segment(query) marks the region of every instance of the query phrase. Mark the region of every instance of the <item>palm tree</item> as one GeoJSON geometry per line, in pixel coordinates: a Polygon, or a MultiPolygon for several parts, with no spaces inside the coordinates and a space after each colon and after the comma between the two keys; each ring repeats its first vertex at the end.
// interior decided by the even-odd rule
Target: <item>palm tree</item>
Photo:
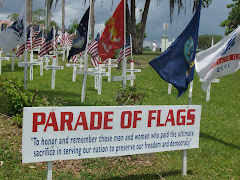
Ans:
{"type": "Polygon", "coordinates": [[[27,8],[26,12],[27,10],[27,15],[26,19],[28,24],[31,24],[32,22],[32,12],[33,0],[27,0],[27,8]]]}
{"type": "Polygon", "coordinates": [[[65,0],[62,0],[62,31],[66,30],[65,29],[65,0]]]}

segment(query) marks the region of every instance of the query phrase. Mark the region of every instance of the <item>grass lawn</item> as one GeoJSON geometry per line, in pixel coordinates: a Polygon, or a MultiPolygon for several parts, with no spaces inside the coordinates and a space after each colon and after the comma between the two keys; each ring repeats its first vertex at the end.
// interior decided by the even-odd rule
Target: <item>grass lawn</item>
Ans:
{"type": "MultiPolygon", "coordinates": [[[[53,179],[111,179],[115,180],[122,179],[174,179],[199,179],[240,180],[240,75],[240,71],[222,78],[220,83],[212,83],[211,96],[210,102],[206,102],[206,94],[202,91],[198,76],[195,74],[194,81],[193,98],[192,105],[202,105],[202,111],[200,133],[200,147],[197,149],[188,150],[188,176],[184,178],[181,175],[181,151],[174,151],[117,157],[86,159],[62,161],[57,161],[53,162],[53,179]]],[[[78,74],[76,82],[72,82],[72,68],[64,67],[64,70],[57,70],[56,75],[56,85],[54,90],[51,90],[51,70],[48,71],[44,70],[44,76],[40,76],[39,66],[34,66],[34,81],[28,81],[28,88],[33,94],[37,88],[39,96],[47,96],[49,101],[60,98],[64,106],[71,106],[116,105],[115,98],[118,91],[121,86],[121,82],[108,82],[106,77],[103,78],[102,95],[97,95],[97,90],[94,89],[94,77],[90,76],[87,77],[86,103],[81,103],[81,96],[82,76],[78,74]]],[[[21,142],[22,134],[21,129],[13,125],[11,118],[2,115],[0,117],[0,160],[2,165],[0,167],[0,179],[46,179],[46,163],[21,164],[21,142]]],[[[135,73],[137,88],[143,89],[146,88],[148,96],[143,101],[143,105],[186,105],[188,102],[188,92],[177,100],[177,90],[173,87],[171,96],[167,94],[168,87],[168,83],[162,80],[148,63],[148,62],[156,57],[159,53],[145,52],[141,55],[134,55],[136,68],[141,68],[142,73],[135,73]]],[[[17,67],[17,62],[15,62],[15,71],[11,73],[11,62],[2,61],[2,75],[0,75],[0,80],[4,81],[5,77],[23,80],[23,68],[17,67]]],[[[7,102],[0,91],[1,100],[0,105],[0,113],[7,114],[7,102]]],[[[121,70],[113,69],[112,75],[121,75],[121,70]]],[[[65,65],[66,61],[63,63],[59,57],[59,65],[65,65]]]]}

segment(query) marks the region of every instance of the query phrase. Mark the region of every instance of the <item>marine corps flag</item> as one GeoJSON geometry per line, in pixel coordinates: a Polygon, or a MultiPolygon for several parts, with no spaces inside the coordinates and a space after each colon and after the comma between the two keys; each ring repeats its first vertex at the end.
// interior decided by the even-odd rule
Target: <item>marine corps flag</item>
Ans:
{"type": "Polygon", "coordinates": [[[170,83],[177,88],[178,92],[178,98],[188,89],[188,84],[193,80],[194,74],[194,61],[196,52],[198,36],[199,24],[200,18],[201,4],[201,0],[200,1],[198,7],[192,19],[188,25],[185,29],[180,35],[163,54],[151,61],[150,64],[156,71],[160,75],[162,79],[170,83]]]}
{"type": "Polygon", "coordinates": [[[72,56],[81,52],[85,51],[87,42],[88,31],[88,27],[89,15],[90,7],[89,7],[82,18],[77,29],[75,36],[73,40],[72,47],[69,53],[68,60],[68,61],[70,60],[72,56]]]}
{"type": "Polygon", "coordinates": [[[102,34],[98,44],[98,51],[102,61],[104,61],[109,58],[111,58],[114,56],[115,50],[122,47],[124,43],[124,0],[121,0],[112,17],[111,16],[102,34]]]}

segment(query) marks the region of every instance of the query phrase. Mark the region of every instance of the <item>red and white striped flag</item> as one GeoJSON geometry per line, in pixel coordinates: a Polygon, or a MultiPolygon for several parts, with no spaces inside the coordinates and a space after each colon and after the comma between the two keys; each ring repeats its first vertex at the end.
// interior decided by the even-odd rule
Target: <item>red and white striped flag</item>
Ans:
{"type": "Polygon", "coordinates": [[[94,67],[96,67],[94,68],[98,67],[99,61],[99,56],[94,56],[96,57],[91,57],[91,62],[93,66],[94,67]]]}
{"type": "Polygon", "coordinates": [[[27,50],[31,50],[31,48],[37,48],[42,45],[44,40],[43,35],[43,31],[41,30],[37,36],[32,40],[32,46],[29,46],[28,45],[27,50]]]}
{"type": "MultiPolygon", "coordinates": [[[[129,56],[130,54],[131,56],[131,48],[132,50],[131,46],[130,37],[128,37],[126,42],[125,49],[125,57],[129,56]]],[[[119,64],[122,60],[124,56],[124,46],[123,46],[120,51],[119,55],[117,59],[117,63],[119,64]]]]}
{"type": "Polygon", "coordinates": [[[43,44],[41,50],[40,48],[39,56],[41,57],[45,55],[50,51],[54,49],[54,38],[55,38],[53,34],[53,27],[50,33],[47,37],[44,43],[43,44]]]}
{"type": "Polygon", "coordinates": [[[25,49],[25,44],[21,44],[18,48],[16,54],[17,58],[18,57],[24,53],[25,49]]]}

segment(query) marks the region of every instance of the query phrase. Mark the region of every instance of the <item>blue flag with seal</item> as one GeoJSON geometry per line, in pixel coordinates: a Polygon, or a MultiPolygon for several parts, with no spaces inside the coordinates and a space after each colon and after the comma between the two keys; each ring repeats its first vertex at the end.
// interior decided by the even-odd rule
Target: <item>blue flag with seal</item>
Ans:
{"type": "Polygon", "coordinates": [[[188,89],[188,84],[193,80],[194,74],[194,68],[195,66],[194,61],[196,52],[198,37],[199,23],[200,19],[201,5],[201,0],[199,0],[199,4],[193,17],[189,24],[176,40],[172,43],[170,47],[162,54],[153,60],[149,62],[150,64],[156,71],[161,77],[164,80],[170,83],[177,88],[178,92],[178,98],[188,89]]]}
{"type": "Polygon", "coordinates": [[[85,50],[87,42],[88,26],[89,17],[89,13],[90,7],[89,7],[82,18],[77,29],[75,36],[73,40],[72,48],[71,49],[69,53],[68,60],[68,62],[71,58],[73,56],[85,50]]]}

